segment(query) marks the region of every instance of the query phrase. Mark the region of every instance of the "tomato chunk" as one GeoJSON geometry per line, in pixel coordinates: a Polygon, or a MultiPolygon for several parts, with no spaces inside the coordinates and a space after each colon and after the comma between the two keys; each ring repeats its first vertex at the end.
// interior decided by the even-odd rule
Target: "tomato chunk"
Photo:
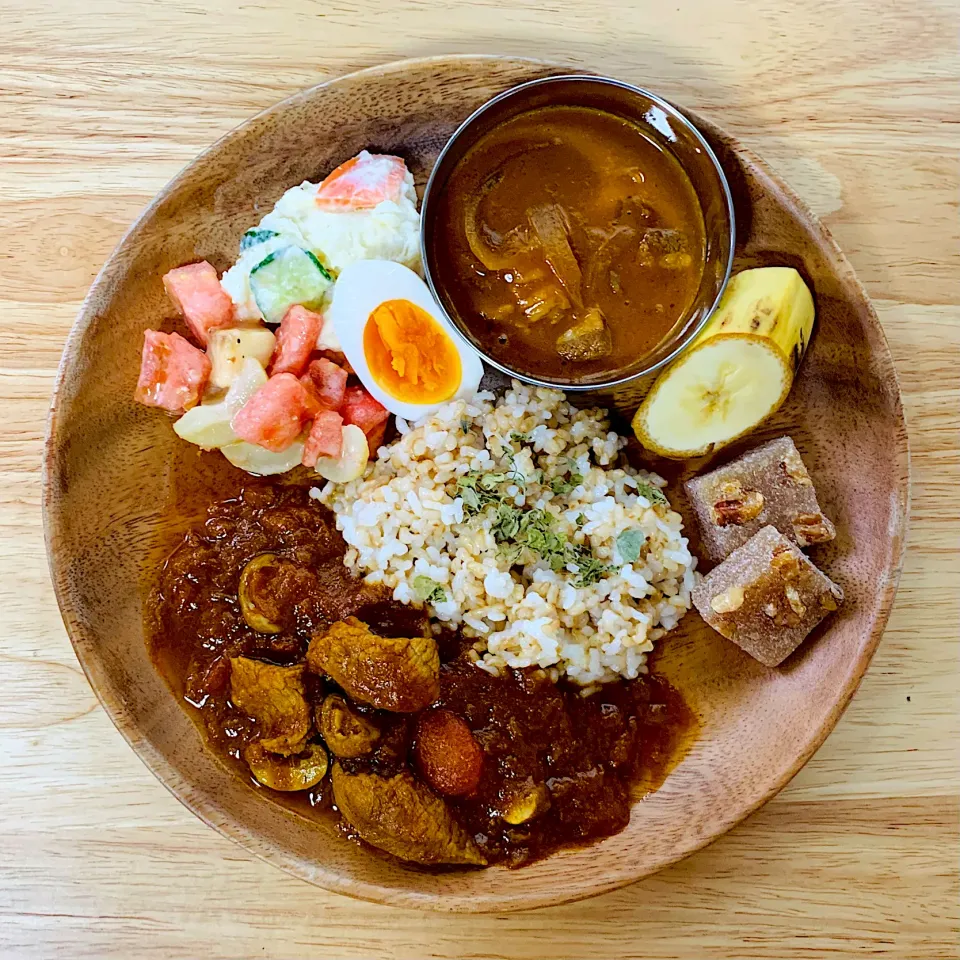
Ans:
{"type": "Polygon", "coordinates": [[[400,196],[407,171],[404,161],[397,156],[371,154],[367,151],[363,151],[355,157],[341,164],[320,184],[316,194],[316,203],[322,210],[336,212],[369,209],[386,200],[395,200],[400,196]]]}
{"type": "Polygon", "coordinates": [[[307,367],[312,352],[315,348],[323,323],[322,316],[299,305],[294,305],[289,308],[282,319],[276,335],[276,344],[271,363],[270,374],[274,375],[282,373],[291,373],[299,377],[307,367]]]}
{"type": "Polygon", "coordinates": [[[318,413],[327,408],[320,398],[313,382],[308,373],[299,378],[303,392],[303,402],[309,419],[315,417],[318,413]]]}
{"type": "Polygon", "coordinates": [[[238,438],[258,445],[273,452],[282,452],[299,436],[309,415],[302,385],[291,373],[282,373],[270,378],[247,402],[232,419],[232,429],[238,438]]]}
{"type": "Polygon", "coordinates": [[[233,302],[221,286],[215,268],[205,260],[173,269],[163,276],[163,283],[168,295],[184,318],[191,331],[200,343],[206,347],[209,331],[230,325],[234,318],[233,302]]]}
{"type": "Polygon", "coordinates": [[[199,401],[210,374],[211,364],[206,355],[177,333],[164,333],[148,329],[145,333],[140,374],[134,397],[140,403],[165,409],[172,412],[182,413],[195,406],[199,401]]]}
{"type": "Polygon", "coordinates": [[[389,411],[373,397],[361,386],[351,386],[346,388],[343,402],[340,409],[345,424],[355,424],[367,435],[375,428],[389,418],[389,411]]]}
{"type": "Polygon", "coordinates": [[[314,387],[319,400],[325,409],[339,410],[344,400],[348,376],[348,372],[335,363],[325,358],[310,362],[308,370],[309,377],[314,387]]]}
{"type": "Polygon", "coordinates": [[[341,416],[334,411],[324,410],[319,413],[314,420],[310,433],[305,443],[302,461],[303,465],[309,467],[315,467],[318,457],[339,457],[342,449],[343,437],[343,421],[341,416]]]}

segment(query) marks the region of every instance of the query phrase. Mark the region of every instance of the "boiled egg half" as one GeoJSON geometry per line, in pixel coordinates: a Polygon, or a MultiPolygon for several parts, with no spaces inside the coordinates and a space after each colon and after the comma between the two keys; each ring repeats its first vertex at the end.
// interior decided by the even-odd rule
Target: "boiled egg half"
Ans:
{"type": "Polygon", "coordinates": [[[469,399],[477,392],[483,371],[482,362],[472,347],[460,338],[430,292],[424,281],[410,269],[395,262],[368,260],[347,265],[338,276],[326,318],[331,324],[345,356],[368,391],[392,413],[412,421],[429,414],[453,399],[469,399]]]}

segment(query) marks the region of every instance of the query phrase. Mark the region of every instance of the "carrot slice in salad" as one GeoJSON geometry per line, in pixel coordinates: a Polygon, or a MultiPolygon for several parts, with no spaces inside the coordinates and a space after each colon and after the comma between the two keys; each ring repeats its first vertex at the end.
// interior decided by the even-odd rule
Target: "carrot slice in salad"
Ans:
{"type": "Polygon", "coordinates": [[[395,200],[400,196],[407,171],[404,161],[398,157],[387,155],[375,155],[363,150],[359,155],[338,166],[319,186],[316,195],[316,202],[320,209],[331,212],[340,212],[370,209],[387,200],[395,200]]]}
{"type": "Polygon", "coordinates": [[[348,377],[347,371],[340,366],[325,358],[321,358],[311,362],[308,368],[308,375],[319,399],[324,409],[339,410],[344,400],[348,377]]]}
{"type": "Polygon", "coordinates": [[[340,411],[345,424],[353,424],[359,427],[364,433],[369,435],[375,428],[389,419],[389,411],[373,397],[361,386],[350,386],[346,389],[344,399],[340,411]]]}
{"type": "Polygon", "coordinates": [[[291,373],[299,377],[305,372],[324,322],[322,316],[298,304],[289,308],[281,321],[276,337],[276,344],[270,367],[271,376],[281,373],[291,373]]]}

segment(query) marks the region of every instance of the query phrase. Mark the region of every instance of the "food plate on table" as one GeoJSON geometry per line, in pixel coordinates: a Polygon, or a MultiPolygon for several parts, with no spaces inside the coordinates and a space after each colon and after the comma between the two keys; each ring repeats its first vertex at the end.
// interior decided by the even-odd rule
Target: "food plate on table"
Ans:
{"type": "Polygon", "coordinates": [[[68,342],[55,393],[45,467],[45,517],[50,560],[61,610],[83,667],[112,718],[150,768],[194,812],[268,861],[332,890],[382,902],[456,910],[522,909],[588,896],[648,875],[711,841],[776,793],[821,744],[855,689],[879,640],[896,587],[907,515],[908,452],[895,372],[878,322],[851,269],[822,226],[754,155],[707,122],[642,90],[531,61],[470,56],[410,61],[349,75],[277,104],[216,144],[168,186],[125,237],[95,282],[68,342]]]}

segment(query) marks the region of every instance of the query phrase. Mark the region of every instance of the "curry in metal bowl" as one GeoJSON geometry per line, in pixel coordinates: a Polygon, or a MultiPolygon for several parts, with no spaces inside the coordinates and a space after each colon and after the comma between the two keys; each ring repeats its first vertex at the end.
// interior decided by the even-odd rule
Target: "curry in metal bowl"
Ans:
{"type": "Polygon", "coordinates": [[[481,108],[460,127],[437,162],[423,201],[424,266],[434,293],[462,333],[492,365],[528,381],[578,389],[607,387],[654,371],[688,344],[716,306],[729,277],[734,238],[732,203],[724,175],[706,142],[680,112],[647,92],[605,78],[571,76],[544,79],[513,89],[481,108]]]}
{"type": "Polygon", "coordinates": [[[626,370],[655,349],[687,313],[700,285],[704,267],[704,225],[695,191],[676,159],[627,120],[604,111],[575,106],[548,106],[518,115],[485,134],[456,165],[437,204],[432,258],[442,299],[450,304],[489,356],[509,366],[520,356],[526,373],[551,381],[626,370]]]}

